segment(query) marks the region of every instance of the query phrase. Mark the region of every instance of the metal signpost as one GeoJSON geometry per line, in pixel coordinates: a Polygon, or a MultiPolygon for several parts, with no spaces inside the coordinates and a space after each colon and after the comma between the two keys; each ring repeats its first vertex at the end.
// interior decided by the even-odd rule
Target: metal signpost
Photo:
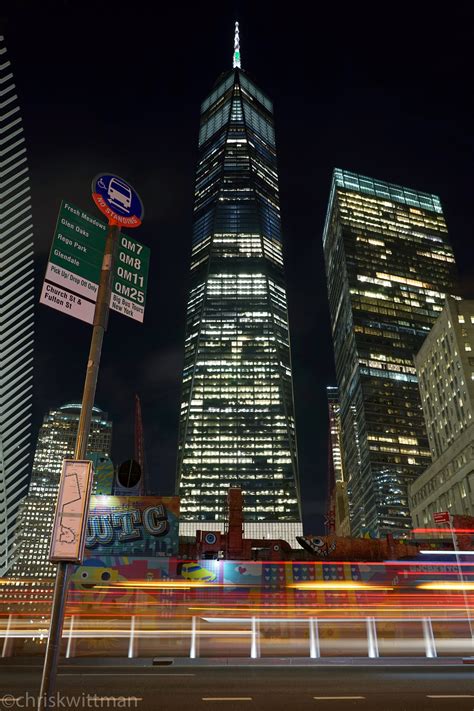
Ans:
{"type": "MultiPolygon", "coordinates": [[[[81,410],[75,448],[74,459],[64,464],[51,546],[52,561],[58,561],[47,646],[46,651],[38,707],[39,711],[56,706],[54,695],[67,592],[69,561],[81,562],[82,558],[91,482],[89,461],[89,478],[85,476],[84,464],[95,396],[103,339],[107,324],[111,297],[116,246],[122,223],[134,228],[140,225],[143,217],[143,206],[136,192],[127,182],[116,176],[101,174],[94,179],[92,186],[93,199],[109,221],[101,262],[95,306],[93,313],[93,328],[85,379],[81,410]],[[62,538],[75,536],[75,542],[65,546],[58,529],[65,520],[75,522],[69,534],[65,532],[62,538]],[[68,518],[65,506],[73,507],[73,516],[68,518]],[[68,474],[73,476],[70,482],[66,481],[68,474]],[[76,497],[72,496],[75,485],[76,497]]],[[[82,271],[87,267],[89,276],[93,278],[94,274],[89,268],[95,264],[93,239],[82,235],[87,241],[84,262],[77,255],[78,247],[60,240],[69,250],[57,248],[62,254],[51,254],[49,265],[54,264],[66,272],[71,271],[61,263],[71,264],[75,269],[82,271]],[[51,256],[62,261],[59,265],[52,260],[51,256]]],[[[65,238],[72,239],[66,228],[75,232],[75,222],[71,219],[72,228],[61,223],[61,212],[55,235],[60,233],[65,238]]],[[[70,279],[69,275],[58,275],[52,269],[46,273],[64,279],[70,279]]],[[[63,298],[63,303],[71,297],[68,292],[63,298]]],[[[77,242],[81,242],[80,231],[77,242]]]]}

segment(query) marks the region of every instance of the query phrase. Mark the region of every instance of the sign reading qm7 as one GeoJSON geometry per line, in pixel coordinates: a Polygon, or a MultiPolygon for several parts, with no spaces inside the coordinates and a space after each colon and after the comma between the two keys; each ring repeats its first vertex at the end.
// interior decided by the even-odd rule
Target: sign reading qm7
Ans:
{"type": "MultiPolygon", "coordinates": [[[[93,323],[95,305],[107,232],[107,225],[68,202],[63,201],[61,205],[52,244],[40,300],[44,304],[88,323],[93,323]]],[[[143,323],[146,298],[150,253],[150,249],[121,232],[118,239],[113,274],[110,306],[113,310],[143,323]]]]}

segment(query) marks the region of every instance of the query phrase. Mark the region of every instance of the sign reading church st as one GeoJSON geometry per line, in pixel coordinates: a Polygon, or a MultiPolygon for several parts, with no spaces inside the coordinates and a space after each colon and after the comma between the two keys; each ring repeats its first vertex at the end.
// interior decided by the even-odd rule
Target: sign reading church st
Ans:
{"type": "MultiPolygon", "coordinates": [[[[40,300],[44,304],[91,324],[93,320],[107,233],[107,225],[69,202],[62,201],[51,248],[40,300]]],[[[112,284],[110,308],[133,319],[143,322],[145,306],[150,253],[150,249],[121,232],[118,239],[112,284]]]]}

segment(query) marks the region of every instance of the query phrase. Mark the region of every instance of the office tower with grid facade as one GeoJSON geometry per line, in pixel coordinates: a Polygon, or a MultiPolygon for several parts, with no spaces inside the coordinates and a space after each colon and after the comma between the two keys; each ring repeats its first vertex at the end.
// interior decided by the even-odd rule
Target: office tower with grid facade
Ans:
{"type": "MultiPolygon", "coordinates": [[[[22,504],[19,517],[19,534],[13,564],[9,573],[12,577],[33,578],[52,577],[55,573],[56,566],[49,563],[48,555],[63,458],[73,458],[81,407],[80,403],[69,403],[59,408],[52,410],[46,415],[39,432],[28,495],[22,504]]],[[[110,456],[112,436],[112,423],[107,417],[107,413],[94,405],[88,444],[87,457],[97,452],[110,456]]]]}
{"type": "Polygon", "coordinates": [[[226,496],[229,487],[241,487],[244,497],[244,526],[247,537],[281,537],[294,542],[301,529],[297,455],[288,318],[283,263],[276,153],[272,103],[241,68],[237,30],[233,69],[223,74],[201,106],[198,165],[196,175],[190,293],[187,310],[185,356],[179,438],[177,489],[181,498],[181,533],[190,534],[197,529],[222,529],[226,518],[226,496]]]}
{"type": "Polygon", "coordinates": [[[341,406],[342,452],[350,499],[351,531],[356,536],[368,531],[378,535],[409,531],[411,524],[407,493],[408,485],[418,477],[430,463],[430,454],[413,359],[443,307],[445,295],[453,292],[455,277],[454,259],[440,202],[435,196],[336,169],[333,178],[323,240],[336,370],[341,406]]]}
{"type": "Polygon", "coordinates": [[[0,576],[7,572],[12,562],[18,528],[18,514],[21,503],[27,492],[30,463],[34,320],[33,233],[30,191],[24,134],[11,66],[3,39],[0,35],[0,576]]]}
{"type": "Polygon", "coordinates": [[[414,523],[418,527],[432,527],[434,513],[448,510],[452,514],[474,516],[474,300],[456,300],[447,296],[445,307],[423,344],[415,359],[424,414],[433,462],[409,489],[411,511],[414,523]]]}

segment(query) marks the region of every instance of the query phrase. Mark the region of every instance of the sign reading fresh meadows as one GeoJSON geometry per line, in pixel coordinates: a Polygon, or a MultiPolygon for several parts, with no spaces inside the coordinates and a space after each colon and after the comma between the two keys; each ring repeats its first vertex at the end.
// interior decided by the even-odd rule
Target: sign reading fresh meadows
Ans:
{"type": "Polygon", "coordinates": [[[123,227],[138,227],[142,222],[144,210],[142,202],[138,194],[128,182],[118,176],[111,174],[103,174],[101,173],[94,178],[92,182],[92,196],[95,203],[99,210],[107,217],[109,224],[116,225],[123,227]]]}
{"type": "MultiPolygon", "coordinates": [[[[68,202],[62,201],[59,213],[39,302],[91,324],[93,320],[107,232],[107,225],[68,202]]],[[[111,308],[116,311],[143,323],[150,252],[149,248],[142,245],[124,234],[120,234],[112,283],[111,308]]]]}

